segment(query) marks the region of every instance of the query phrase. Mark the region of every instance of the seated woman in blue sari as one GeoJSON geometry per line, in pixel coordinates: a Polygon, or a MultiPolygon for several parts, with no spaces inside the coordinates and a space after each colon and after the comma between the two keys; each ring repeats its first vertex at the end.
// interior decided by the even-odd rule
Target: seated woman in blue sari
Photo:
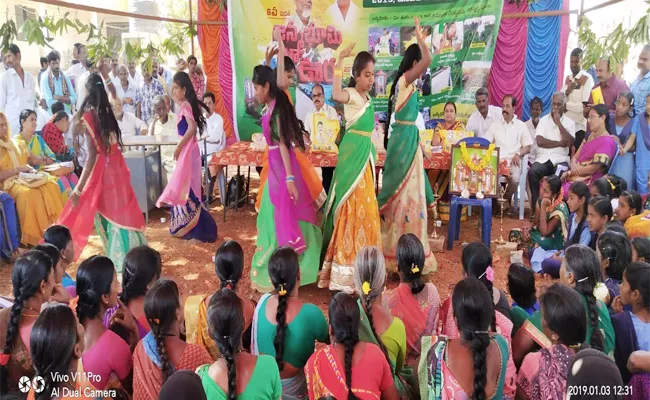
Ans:
{"type": "Polygon", "coordinates": [[[19,227],[16,212],[15,202],[11,196],[5,192],[0,191],[0,258],[10,259],[16,252],[20,243],[19,227]]]}

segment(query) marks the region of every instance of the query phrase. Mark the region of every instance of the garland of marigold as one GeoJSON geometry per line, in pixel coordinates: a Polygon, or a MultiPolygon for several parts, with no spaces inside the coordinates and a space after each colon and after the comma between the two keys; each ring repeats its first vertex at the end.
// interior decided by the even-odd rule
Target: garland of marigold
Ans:
{"type": "Polygon", "coordinates": [[[467,148],[465,142],[461,142],[460,145],[461,159],[465,165],[469,167],[473,171],[480,171],[486,168],[490,164],[493,150],[495,149],[495,144],[491,143],[488,147],[487,151],[483,155],[481,159],[478,164],[474,164],[468,153],[467,148]]]}

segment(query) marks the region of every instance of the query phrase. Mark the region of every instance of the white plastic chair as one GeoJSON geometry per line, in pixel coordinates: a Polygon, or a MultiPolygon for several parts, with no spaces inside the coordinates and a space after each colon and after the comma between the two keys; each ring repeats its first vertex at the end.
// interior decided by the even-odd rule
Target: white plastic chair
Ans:
{"type": "Polygon", "coordinates": [[[527,174],[528,168],[529,156],[528,154],[523,157],[522,164],[522,168],[519,185],[517,190],[514,195],[514,202],[515,211],[519,210],[519,219],[523,221],[524,217],[525,201],[527,197],[527,174]]]}

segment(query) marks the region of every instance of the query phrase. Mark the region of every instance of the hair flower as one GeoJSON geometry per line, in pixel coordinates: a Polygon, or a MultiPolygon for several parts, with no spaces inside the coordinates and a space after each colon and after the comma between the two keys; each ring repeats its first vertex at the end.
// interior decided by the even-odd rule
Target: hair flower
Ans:
{"type": "Polygon", "coordinates": [[[2,354],[0,354],[0,365],[2,366],[6,366],[8,363],[12,355],[4,353],[2,354]]]}
{"type": "Polygon", "coordinates": [[[69,302],[69,306],[76,317],[77,315],[77,310],[79,298],[78,294],[76,297],[72,298],[69,302]]]}
{"type": "Polygon", "coordinates": [[[280,296],[284,296],[288,293],[287,292],[284,286],[285,286],[284,284],[280,284],[279,286],[278,295],[280,296]]]}
{"type": "Polygon", "coordinates": [[[370,293],[371,289],[370,284],[368,281],[364,281],[362,285],[362,291],[364,295],[368,295],[370,293]]]}
{"type": "Polygon", "coordinates": [[[491,267],[493,266],[488,266],[486,270],[478,277],[479,281],[484,275],[488,281],[493,282],[494,278],[494,269],[491,267]]]}
{"type": "Polygon", "coordinates": [[[415,274],[419,272],[420,272],[420,270],[418,266],[414,264],[413,264],[411,268],[411,273],[415,274]]]}

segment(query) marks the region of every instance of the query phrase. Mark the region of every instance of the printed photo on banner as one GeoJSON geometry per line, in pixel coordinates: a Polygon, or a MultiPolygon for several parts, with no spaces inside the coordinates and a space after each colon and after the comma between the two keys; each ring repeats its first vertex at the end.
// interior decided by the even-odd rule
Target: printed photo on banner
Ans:
{"type": "MultiPolygon", "coordinates": [[[[400,29],[400,55],[404,55],[408,47],[412,44],[417,44],[417,39],[415,33],[415,26],[407,26],[400,29]]],[[[424,40],[430,50],[433,51],[433,26],[422,26],[424,36],[424,40]]]]}
{"type": "Polygon", "coordinates": [[[464,41],[472,48],[483,49],[492,45],[496,39],[495,22],[496,19],[494,15],[486,15],[481,17],[466,19],[464,22],[464,41]]]}
{"type": "Polygon", "coordinates": [[[371,97],[384,98],[388,98],[394,79],[395,75],[395,71],[388,71],[380,70],[375,72],[374,79],[375,79],[373,88],[370,92],[371,97]]]}
{"type": "Polygon", "coordinates": [[[467,61],[462,64],[463,87],[474,92],[482,87],[487,87],[489,79],[489,75],[491,66],[491,62],[483,61],[467,61]]]}
{"type": "Polygon", "coordinates": [[[451,22],[434,26],[434,33],[432,41],[433,44],[434,54],[442,54],[459,51],[463,48],[464,35],[463,32],[463,21],[456,22],[451,22]]]}
{"type": "Polygon", "coordinates": [[[385,27],[383,28],[370,28],[368,31],[368,44],[369,52],[376,57],[390,57],[400,55],[400,29],[396,27],[385,27]]]}

